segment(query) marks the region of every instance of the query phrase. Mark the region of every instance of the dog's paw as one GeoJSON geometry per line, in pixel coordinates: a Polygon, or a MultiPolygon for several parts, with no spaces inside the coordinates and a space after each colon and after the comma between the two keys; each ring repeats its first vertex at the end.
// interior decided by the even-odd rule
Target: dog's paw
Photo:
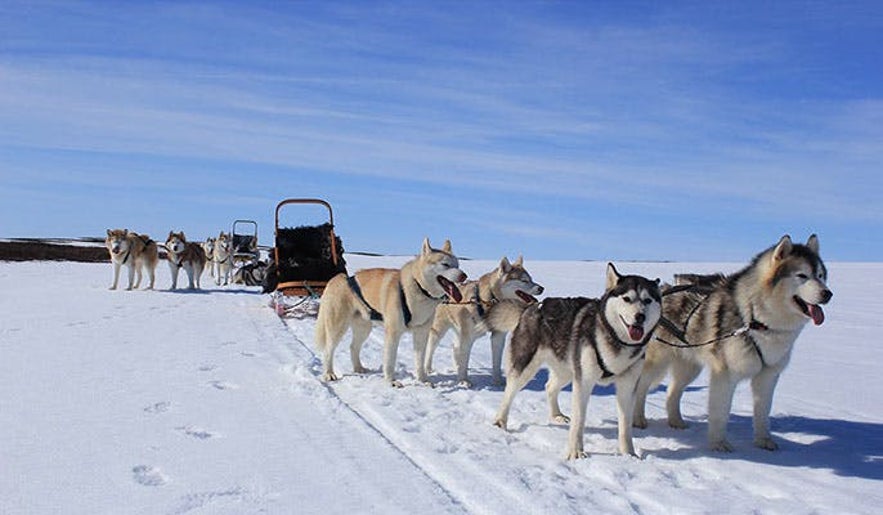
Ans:
{"type": "Polygon", "coordinates": [[[471,389],[473,387],[473,383],[469,380],[468,379],[464,379],[459,381],[457,383],[459,387],[467,389],[471,389]]]}
{"type": "Polygon", "coordinates": [[[647,417],[642,416],[640,417],[634,417],[634,419],[632,423],[632,427],[640,429],[646,429],[648,426],[648,422],[646,418],[647,417]]]}
{"type": "Polygon", "coordinates": [[[353,367],[353,369],[354,373],[359,374],[366,374],[370,373],[370,370],[365,367],[361,365],[357,365],[353,367]]]}
{"type": "Polygon", "coordinates": [[[754,441],[754,445],[759,448],[770,451],[774,451],[778,449],[778,444],[770,437],[764,437],[760,438],[756,438],[754,441]]]}
{"type": "Polygon", "coordinates": [[[676,419],[669,419],[668,424],[671,428],[681,430],[686,429],[690,426],[681,418],[676,419]]]}
{"type": "Polygon", "coordinates": [[[565,425],[570,423],[570,417],[567,416],[563,414],[559,414],[551,417],[551,422],[555,424],[560,424],[565,425]]]}
{"type": "Polygon", "coordinates": [[[734,447],[727,440],[723,439],[722,440],[710,441],[710,447],[713,452],[730,453],[734,451],[734,447]]]}
{"type": "Polygon", "coordinates": [[[569,451],[567,456],[567,460],[572,460],[585,459],[589,457],[589,453],[581,449],[574,449],[569,451]]]}
{"type": "Polygon", "coordinates": [[[494,421],[493,425],[502,429],[505,431],[507,430],[507,421],[504,419],[499,419],[499,418],[494,421]]]}
{"type": "Polygon", "coordinates": [[[399,389],[403,388],[404,386],[402,382],[397,380],[393,380],[389,383],[391,387],[399,389]]]}
{"type": "Polygon", "coordinates": [[[331,382],[336,381],[339,379],[337,375],[332,372],[327,372],[322,375],[322,380],[325,382],[331,382]]]}

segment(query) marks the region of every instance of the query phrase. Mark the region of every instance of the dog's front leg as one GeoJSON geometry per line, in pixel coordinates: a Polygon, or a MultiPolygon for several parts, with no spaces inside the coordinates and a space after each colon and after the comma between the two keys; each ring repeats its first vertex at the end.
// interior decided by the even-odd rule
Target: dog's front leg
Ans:
{"type": "Polygon", "coordinates": [[[383,354],[383,370],[384,378],[392,387],[400,388],[404,385],[395,379],[395,369],[397,361],[397,353],[399,342],[403,333],[402,329],[396,327],[391,324],[385,324],[385,338],[383,354]]]}
{"type": "Polygon", "coordinates": [[[771,409],[774,390],[780,375],[781,370],[773,367],[765,367],[751,381],[753,397],[753,406],[754,412],[753,417],[754,445],[760,448],[773,451],[778,449],[778,444],[773,440],[769,430],[769,417],[771,409]]]}
{"type": "Polygon", "coordinates": [[[179,267],[174,263],[170,261],[169,264],[171,279],[171,285],[170,290],[176,290],[178,277],[179,267]]]}
{"type": "Polygon", "coordinates": [[[127,264],[128,280],[128,285],[126,290],[132,290],[134,285],[135,277],[135,271],[136,267],[132,264],[127,264]]]}
{"type": "Polygon", "coordinates": [[[708,441],[712,450],[720,452],[732,452],[733,448],[727,439],[727,424],[737,380],[725,371],[712,371],[710,379],[708,402],[708,441]]]}
{"type": "Polygon", "coordinates": [[[620,453],[624,455],[638,456],[634,448],[632,431],[633,425],[633,418],[637,395],[637,388],[640,377],[641,366],[638,363],[625,373],[619,376],[615,382],[617,406],[618,410],[618,440],[620,453]]]}
{"type": "Polygon", "coordinates": [[[117,290],[118,284],[120,273],[121,266],[118,262],[113,262],[113,271],[114,277],[112,285],[109,290],[117,290]]]}
{"type": "Polygon", "coordinates": [[[492,376],[493,384],[497,386],[503,385],[502,364],[503,354],[507,333],[495,331],[491,333],[492,367],[492,376]]]}
{"type": "Polygon", "coordinates": [[[412,336],[414,345],[415,373],[418,382],[428,384],[430,384],[426,371],[425,364],[426,350],[430,329],[429,323],[424,325],[412,328],[412,336]]]}
{"type": "Polygon", "coordinates": [[[567,460],[587,458],[588,454],[584,451],[584,428],[587,406],[592,389],[594,385],[590,382],[581,377],[574,378],[573,384],[572,401],[572,413],[569,430],[567,460]]]}

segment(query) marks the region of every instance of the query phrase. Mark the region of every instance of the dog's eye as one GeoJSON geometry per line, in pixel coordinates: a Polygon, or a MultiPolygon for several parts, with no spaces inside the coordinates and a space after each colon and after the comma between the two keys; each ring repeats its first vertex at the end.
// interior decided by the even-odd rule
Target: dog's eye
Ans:
{"type": "Polygon", "coordinates": [[[623,299],[623,301],[627,303],[631,303],[632,302],[632,298],[629,296],[624,296],[623,299]]]}
{"type": "Polygon", "coordinates": [[[809,278],[807,274],[803,273],[799,273],[798,272],[797,277],[801,279],[806,280],[809,278]]]}
{"type": "Polygon", "coordinates": [[[648,305],[649,305],[653,302],[652,299],[648,298],[647,298],[643,300],[643,304],[648,305]]]}

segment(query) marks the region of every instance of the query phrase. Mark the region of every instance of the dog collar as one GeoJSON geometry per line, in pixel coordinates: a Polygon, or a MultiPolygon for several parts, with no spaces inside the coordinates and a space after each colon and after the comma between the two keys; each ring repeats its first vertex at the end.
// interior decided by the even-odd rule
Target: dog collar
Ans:
{"type": "Polygon", "coordinates": [[[419,282],[415,277],[414,281],[417,286],[422,293],[424,295],[428,298],[438,301],[444,299],[447,295],[448,294],[444,294],[440,297],[435,297],[428,292],[419,282]]]}

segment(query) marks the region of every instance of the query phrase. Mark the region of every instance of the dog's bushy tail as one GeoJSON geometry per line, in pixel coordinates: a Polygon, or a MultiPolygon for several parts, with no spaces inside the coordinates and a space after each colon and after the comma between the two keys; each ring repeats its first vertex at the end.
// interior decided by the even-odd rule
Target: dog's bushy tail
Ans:
{"type": "Polygon", "coordinates": [[[527,306],[526,304],[516,301],[502,301],[495,304],[488,309],[483,319],[478,323],[477,328],[479,332],[486,332],[490,331],[499,332],[510,332],[514,330],[527,306]]]}

